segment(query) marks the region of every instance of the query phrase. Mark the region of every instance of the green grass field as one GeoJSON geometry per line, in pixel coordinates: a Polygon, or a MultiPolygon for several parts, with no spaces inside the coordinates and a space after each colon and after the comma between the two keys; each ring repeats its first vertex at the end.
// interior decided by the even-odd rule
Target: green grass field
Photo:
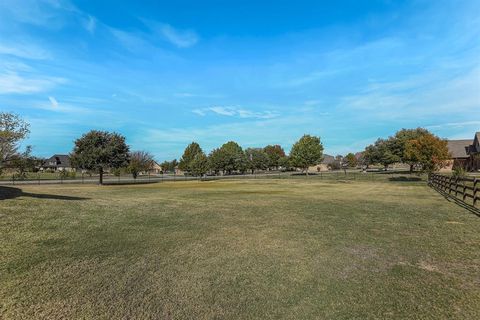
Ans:
{"type": "Polygon", "coordinates": [[[167,183],[129,186],[44,186],[0,187],[0,282],[0,319],[71,319],[75,318],[122,319],[450,319],[480,319],[480,218],[448,201],[421,182],[355,181],[325,181],[310,178],[285,180],[253,180],[167,183]]]}

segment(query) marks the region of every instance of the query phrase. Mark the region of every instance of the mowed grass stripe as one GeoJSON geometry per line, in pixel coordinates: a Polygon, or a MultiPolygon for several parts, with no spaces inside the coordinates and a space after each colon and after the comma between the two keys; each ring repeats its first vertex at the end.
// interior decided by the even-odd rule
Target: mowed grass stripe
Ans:
{"type": "Polygon", "coordinates": [[[183,182],[128,186],[26,186],[21,188],[25,195],[0,201],[1,278],[0,295],[0,318],[169,318],[284,319],[329,318],[333,319],[370,318],[477,318],[480,314],[480,279],[480,219],[439,196],[423,183],[376,181],[323,181],[311,178],[290,180],[257,179],[231,181],[183,182]],[[80,200],[32,197],[27,194],[39,194],[76,197],[80,200]]]}

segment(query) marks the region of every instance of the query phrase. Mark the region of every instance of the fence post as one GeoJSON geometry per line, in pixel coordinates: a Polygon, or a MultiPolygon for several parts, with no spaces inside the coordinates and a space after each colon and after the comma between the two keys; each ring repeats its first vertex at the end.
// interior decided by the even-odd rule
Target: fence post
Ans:
{"type": "Polygon", "coordinates": [[[477,185],[478,181],[476,177],[474,178],[473,189],[473,206],[476,206],[477,196],[477,190],[478,192],[477,185]]]}
{"type": "Polygon", "coordinates": [[[458,194],[458,177],[455,177],[455,198],[458,194]]]}

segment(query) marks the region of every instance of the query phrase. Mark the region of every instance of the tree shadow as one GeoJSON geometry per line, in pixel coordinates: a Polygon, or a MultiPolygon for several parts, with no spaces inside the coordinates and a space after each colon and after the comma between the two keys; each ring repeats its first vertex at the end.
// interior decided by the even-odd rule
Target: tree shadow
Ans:
{"type": "Polygon", "coordinates": [[[29,197],[41,199],[65,200],[88,200],[89,198],[59,195],[45,194],[40,194],[23,192],[21,189],[13,187],[0,186],[0,200],[13,199],[19,197],[29,197]]]}
{"type": "Polygon", "coordinates": [[[389,178],[389,181],[406,182],[411,182],[422,181],[422,178],[420,177],[412,177],[401,176],[397,177],[393,177],[389,178]]]}

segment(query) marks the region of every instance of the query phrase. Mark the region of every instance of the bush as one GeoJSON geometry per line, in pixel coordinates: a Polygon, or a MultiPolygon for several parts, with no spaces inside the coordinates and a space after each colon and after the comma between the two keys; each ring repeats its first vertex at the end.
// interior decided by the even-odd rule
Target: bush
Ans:
{"type": "Polygon", "coordinates": [[[453,169],[453,176],[457,178],[462,178],[466,176],[466,172],[464,168],[459,166],[458,166],[453,169]]]}

